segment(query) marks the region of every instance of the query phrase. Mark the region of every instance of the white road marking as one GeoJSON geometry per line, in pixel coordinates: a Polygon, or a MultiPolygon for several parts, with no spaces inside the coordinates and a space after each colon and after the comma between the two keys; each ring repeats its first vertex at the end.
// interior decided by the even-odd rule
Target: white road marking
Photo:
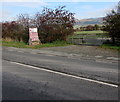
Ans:
{"type": "Polygon", "coordinates": [[[108,57],[105,59],[112,60],[120,60],[120,58],[112,57],[108,57]]]}
{"type": "Polygon", "coordinates": [[[28,52],[31,54],[36,54],[38,53],[32,52],[28,52]]]}
{"type": "Polygon", "coordinates": [[[16,62],[9,62],[12,63],[16,64],[27,67],[34,69],[45,71],[52,73],[53,73],[66,76],[78,79],[83,80],[84,80],[96,83],[105,85],[113,87],[116,87],[117,89],[118,85],[117,85],[105,82],[95,80],[87,78],[85,78],[73,75],[67,74],[60,72],[54,71],[47,69],[37,67],[33,66],[20,63],[16,62]]]}
{"type": "Polygon", "coordinates": [[[12,51],[14,50],[8,49],[8,51],[12,51]]]}
{"type": "Polygon", "coordinates": [[[102,58],[104,56],[94,56],[97,58],[102,58]]]}
{"type": "Polygon", "coordinates": [[[24,51],[18,51],[16,52],[24,53],[24,51]]]}
{"type": "Polygon", "coordinates": [[[95,60],[95,62],[99,62],[106,63],[113,63],[113,60],[112,62],[110,61],[99,60],[95,60]]]}
{"type": "Polygon", "coordinates": [[[53,56],[55,55],[49,54],[44,54],[47,56],[53,56]]]}

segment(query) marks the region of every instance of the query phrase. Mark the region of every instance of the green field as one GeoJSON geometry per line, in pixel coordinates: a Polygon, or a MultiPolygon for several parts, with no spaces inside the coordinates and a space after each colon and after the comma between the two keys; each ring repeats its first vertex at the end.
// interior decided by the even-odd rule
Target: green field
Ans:
{"type": "MultiPolygon", "coordinates": [[[[81,27],[85,27],[89,25],[74,25],[74,27],[73,25],[74,29],[80,28],[81,27]]],[[[94,26],[96,24],[89,24],[94,26]]],[[[99,26],[104,26],[101,24],[99,24],[99,26]]]]}
{"type": "Polygon", "coordinates": [[[103,34],[104,32],[100,30],[96,30],[98,31],[77,31],[73,34],[103,34]]]}
{"type": "Polygon", "coordinates": [[[100,37],[98,38],[107,37],[107,33],[100,30],[96,30],[98,31],[78,31],[74,32],[74,35],[68,37],[71,38],[96,38],[100,37]]]}

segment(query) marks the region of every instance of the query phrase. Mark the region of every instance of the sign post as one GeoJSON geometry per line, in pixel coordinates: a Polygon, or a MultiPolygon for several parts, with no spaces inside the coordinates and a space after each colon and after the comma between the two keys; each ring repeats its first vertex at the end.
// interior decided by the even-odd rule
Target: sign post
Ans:
{"type": "Polygon", "coordinates": [[[29,45],[36,45],[40,44],[40,41],[38,35],[37,28],[29,28],[29,45]]]}

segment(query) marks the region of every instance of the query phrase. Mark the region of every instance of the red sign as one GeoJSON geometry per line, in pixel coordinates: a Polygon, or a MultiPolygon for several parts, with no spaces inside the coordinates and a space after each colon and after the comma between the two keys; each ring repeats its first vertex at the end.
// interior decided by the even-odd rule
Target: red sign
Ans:
{"type": "Polygon", "coordinates": [[[39,41],[38,35],[37,28],[29,28],[29,37],[31,41],[39,41]]]}

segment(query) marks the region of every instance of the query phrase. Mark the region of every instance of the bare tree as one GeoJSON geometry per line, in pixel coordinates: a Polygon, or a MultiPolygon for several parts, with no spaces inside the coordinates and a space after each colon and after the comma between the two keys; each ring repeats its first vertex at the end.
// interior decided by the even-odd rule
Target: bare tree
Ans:
{"type": "Polygon", "coordinates": [[[52,42],[58,40],[66,40],[68,35],[72,35],[74,31],[73,26],[75,22],[74,13],[72,13],[66,10],[65,7],[66,6],[59,6],[58,8],[54,9],[44,8],[42,12],[42,13],[37,12],[35,15],[35,16],[32,17],[28,14],[21,14],[17,16],[18,19],[16,24],[15,22],[7,23],[6,23],[2,25],[6,27],[3,30],[4,34],[3,37],[9,36],[10,37],[14,39],[20,39],[22,36],[22,40],[25,42],[28,42],[29,38],[29,27],[37,27],[38,29],[38,31],[39,37],[42,43],[52,42]],[[10,32],[5,32],[8,31],[10,32]]]}
{"type": "Polygon", "coordinates": [[[26,29],[29,28],[30,24],[30,18],[29,14],[19,14],[18,16],[18,20],[17,20],[19,24],[24,25],[22,26],[26,29]]]}
{"type": "Polygon", "coordinates": [[[36,23],[39,30],[39,36],[40,38],[43,43],[47,42],[51,42],[57,40],[66,40],[67,36],[73,34],[73,26],[75,22],[74,13],[71,13],[63,8],[65,8],[65,6],[60,7],[59,5],[59,7],[53,10],[48,8],[44,8],[41,14],[39,13],[36,14],[36,23]]]}
{"type": "Polygon", "coordinates": [[[18,24],[22,26],[24,32],[23,33],[23,41],[27,43],[29,38],[29,28],[32,24],[31,23],[31,19],[29,15],[30,14],[20,14],[17,16],[18,20],[17,19],[18,24]]]}

